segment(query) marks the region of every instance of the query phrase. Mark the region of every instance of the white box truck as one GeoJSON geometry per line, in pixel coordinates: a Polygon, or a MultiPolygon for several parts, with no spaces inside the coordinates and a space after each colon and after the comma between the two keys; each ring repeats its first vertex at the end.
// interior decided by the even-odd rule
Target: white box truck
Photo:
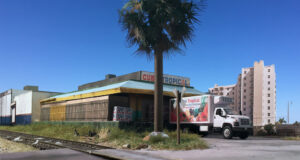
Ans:
{"type": "MultiPolygon", "coordinates": [[[[203,95],[201,96],[195,96],[182,98],[181,102],[180,117],[180,123],[182,128],[197,128],[197,131],[201,134],[206,135],[210,133],[221,133],[225,139],[230,139],[233,137],[239,137],[242,139],[246,139],[252,129],[252,126],[249,117],[241,115],[237,113],[228,107],[231,102],[232,104],[232,98],[227,97],[223,96],[207,95],[203,95]]],[[[175,124],[177,119],[175,104],[175,99],[171,99],[170,108],[170,123],[175,124]]]]}

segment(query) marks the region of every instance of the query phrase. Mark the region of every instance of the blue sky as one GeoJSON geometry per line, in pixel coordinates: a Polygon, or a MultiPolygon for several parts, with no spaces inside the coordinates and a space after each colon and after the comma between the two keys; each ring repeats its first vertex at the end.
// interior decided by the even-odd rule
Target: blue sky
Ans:
{"type": "MultiPolygon", "coordinates": [[[[126,1],[122,0],[105,1],[95,0],[0,0],[0,92],[11,88],[20,89],[25,85],[38,85],[42,90],[66,92],[76,90],[78,85],[103,79],[106,73],[121,75],[140,70],[154,71],[154,63],[145,57],[134,55],[135,47],[129,48],[125,38],[126,33],[122,31],[118,21],[118,11],[126,1]]],[[[277,117],[286,117],[287,101],[293,101],[290,111],[290,122],[300,121],[299,94],[300,70],[300,1],[294,0],[229,0],[225,1],[217,0],[208,0],[206,10],[200,15],[201,24],[196,26],[193,42],[188,44],[184,55],[177,54],[164,60],[164,73],[191,77],[191,85],[202,91],[206,91],[215,84],[224,85],[235,84],[242,67],[253,66],[254,61],[264,60],[266,65],[275,64],[277,77],[277,117]]]]}

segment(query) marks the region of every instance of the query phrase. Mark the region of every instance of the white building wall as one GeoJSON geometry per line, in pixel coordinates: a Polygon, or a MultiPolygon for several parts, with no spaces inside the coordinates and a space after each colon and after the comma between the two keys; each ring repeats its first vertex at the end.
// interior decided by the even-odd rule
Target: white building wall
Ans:
{"type": "Polygon", "coordinates": [[[0,124],[8,125],[11,121],[11,105],[14,101],[16,104],[16,123],[23,124],[27,124],[31,122],[32,121],[39,121],[40,117],[40,100],[43,99],[53,96],[58,94],[59,93],[49,92],[41,92],[43,91],[34,92],[30,90],[18,90],[12,89],[7,91],[0,94],[0,124]]]}
{"type": "Polygon", "coordinates": [[[12,92],[11,91],[12,96],[11,103],[12,103],[15,97],[16,96],[21,94],[24,93],[29,92],[26,90],[19,90],[13,89],[11,90],[12,92]]]}
{"type": "Polygon", "coordinates": [[[16,115],[30,115],[32,112],[32,91],[27,91],[24,93],[20,94],[16,96],[15,96],[14,100],[16,103],[16,115]]]}
{"type": "Polygon", "coordinates": [[[0,115],[3,117],[9,116],[11,115],[10,110],[11,99],[11,95],[9,92],[8,94],[2,97],[0,97],[1,100],[0,113],[1,111],[0,115]]]}
{"type": "Polygon", "coordinates": [[[6,91],[2,93],[1,92],[0,101],[0,124],[2,124],[6,125],[10,124],[11,120],[11,103],[13,102],[13,98],[17,95],[23,92],[22,90],[15,90],[11,89],[6,91]]]}

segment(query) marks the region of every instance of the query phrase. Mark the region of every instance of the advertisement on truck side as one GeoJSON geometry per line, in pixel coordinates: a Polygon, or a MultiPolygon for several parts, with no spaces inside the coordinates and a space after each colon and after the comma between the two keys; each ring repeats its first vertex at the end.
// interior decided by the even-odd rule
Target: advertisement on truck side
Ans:
{"type": "MultiPolygon", "coordinates": [[[[180,122],[183,123],[203,123],[208,122],[209,99],[209,97],[207,96],[196,96],[194,97],[182,98],[182,104],[180,112],[180,122]]],[[[175,103],[175,99],[172,99],[171,101],[170,112],[170,123],[176,123],[177,120],[175,103]]]]}

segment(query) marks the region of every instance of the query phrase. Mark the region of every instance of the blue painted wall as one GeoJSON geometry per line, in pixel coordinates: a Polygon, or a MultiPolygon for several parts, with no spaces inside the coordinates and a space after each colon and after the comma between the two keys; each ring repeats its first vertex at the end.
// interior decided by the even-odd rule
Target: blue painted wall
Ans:
{"type": "Polygon", "coordinates": [[[11,116],[6,116],[8,117],[0,117],[0,125],[10,125],[11,123],[11,116]]]}
{"type": "MultiPolygon", "coordinates": [[[[25,125],[26,124],[30,124],[31,122],[31,117],[33,116],[29,115],[16,115],[16,122],[15,124],[25,125]]],[[[0,125],[11,125],[11,116],[7,117],[0,117],[0,125]]]]}
{"type": "Polygon", "coordinates": [[[16,124],[30,124],[31,122],[31,117],[33,116],[29,115],[17,115],[16,118],[16,124]]]}

